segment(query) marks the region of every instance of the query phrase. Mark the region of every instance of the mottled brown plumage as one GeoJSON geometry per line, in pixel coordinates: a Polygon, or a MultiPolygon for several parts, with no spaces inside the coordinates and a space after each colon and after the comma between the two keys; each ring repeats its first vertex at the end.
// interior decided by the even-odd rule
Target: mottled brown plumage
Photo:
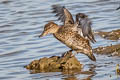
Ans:
{"type": "Polygon", "coordinates": [[[58,5],[54,5],[52,6],[53,12],[54,14],[55,12],[57,17],[58,15],[58,20],[61,20],[61,22],[64,22],[64,25],[70,24],[74,24],[74,21],[72,16],[70,12],[63,6],[58,5]]]}
{"type": "Polygon", "coordinates": [[[78,53],[82,53],[88,56],[91,60],[96,61],[96,59],[92,52],[92,47],[90,45],[89,41],[95,42],[93,41],[95,40],[93,35],[92,33],[90,21],[88,18],[88,16],[83,13],[78,13],[76,16],[76,22],[74,22],[73,18],[70,12],[63,6],[58,5],[54,5],[52,6],[53,12],[54,14],[55,12],[57,17],[58,15],[58,20],[62,20],[60,21],[64,22],[62,26],[60,26],[56,24],[53,22],[49,22],[49,23],[45,25],[43,33],[39,36],[41,37],[51,33],[55,36],[54,37],[63,43],[70,48],[78,53]]]}
{"type": "Polygon", "coordinates": [[[87,39],[93,43],[97,42],[96,41],[93,34],[91,27],[92,23],[91,21],[86,14],[82,13],[77,13],[76,16],[76,22],[74,22],[72,15],[69,11],[69,10],[64,7],[66,6],[54,5],[52,6],[53,12],[54,13],[55,13],[57,17],[58,15],[58,20],[62,20],[60,21],[65,23],[62,25],[69,25],[67,24],[73,25],[73,24],[76,26],[70,26],[73,27],[77,27],[76,28],[76,30],[74,29],[76,32],[77,30],[78,34],[79,34],[83,37],[87,39]]]}
{"type": "Polygon", "coordinates": [[[92,49],[90,45],[89,40],[86,39],[79,35],[77,31],[74,31],[74,28],[76,27],[72,27],[76,25],[72,24],[68,24],[63,26],[59,26],[53,22],[49,22],[49,23],[45,25],[43,33],[39,36],[41,37],[51,33],[53,34],[55,38],[56,38],[60,41],[66,45],[70,48],[78,53],[82,53],[88,56],[91,60],[96,61],[96,59],[92,52],[92,49]]]}

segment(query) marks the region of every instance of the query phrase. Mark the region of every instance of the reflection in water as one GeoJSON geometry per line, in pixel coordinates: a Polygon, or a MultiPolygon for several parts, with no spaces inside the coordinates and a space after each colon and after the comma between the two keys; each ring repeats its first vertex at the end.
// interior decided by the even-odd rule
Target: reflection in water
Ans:
{"type": "Polygon", "coordinates": [[[41,73],[41,71],[40,70],[32,70],[30,71],[31,74],[41,73],[40,75],[42,75],[42,73],[44,74],[46,74],[45,76],[43,76],[38,79],[42,79],[43,78],[44,79],[45,77],[55,77],[55,76],[60,76],[60,75],[63,75],[65,77],[63,78],[64,80],[91,80],[92,77],[96,75],[95,68],[97,67],[94,64],[90,64],[90,67],[88,71],[81,71],[81,70],[79,71],[79,70],[63,70],[62,72],[61,70],[58,70],[59,71],[55,70],[55,72],[53,71],[54,73],[56,73],[56,71],[58,72],[61,72],[61,74],[58,74],[58,75],[50,75],[49,72],[43,72],[41,73]],[[79,75],[83,75],[79,77],[79,75]],[[86,75],[86,76],[83,76],[86,75]],[[46,75],[48,75],[46,76],[46,75]],[[78,75],[78,76],[77,75],[78,75]]]}
{"type": "Polygon", "coordinates": [[[72,75],[72,76],[67,77],[69,78],[64,78],[64,80],[79,80],[74,76],[76,75],[72,75]]]}
{"type": "Polygon", "coordinates": [[[0,3],[7,4],[11,2],[13,1],[8,0],[4,0],[0,3]]]}
{"type": "Polygon", "coordinates": [[[67,77],[63,79],[66,80],[91,80],[92,77],[95,76],[96,72],[95,73],[95,68],[96,68],[94,64],[90,64],[92,65],[88,71],[73,71],[69,72],[71,71],[66,72],[62,72],[62,74],[66,75],[64,74],[68,73],[67,77]],[[83,79],[75,77],[77,76],[75,75],[83,75],[81,74],[87,75],[89,75],[85,77],[85,75],[83,79]]]}

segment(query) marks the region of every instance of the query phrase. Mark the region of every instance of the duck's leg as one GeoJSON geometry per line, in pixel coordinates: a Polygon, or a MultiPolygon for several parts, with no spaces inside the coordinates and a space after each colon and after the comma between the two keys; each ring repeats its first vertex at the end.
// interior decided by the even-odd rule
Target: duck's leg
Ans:
{"type": "Polygon", "coordinates": [[[68,54],[68,53],[73,51],[74,50],[70,50],[62,54],[62,57],[68,54]]]}
{"type": "Polygon", "coordinates": [[[72,55],[71,56],[71,57],[76,55],[77,54],[79,53],[75,51],[74,51],[72,55]]]}

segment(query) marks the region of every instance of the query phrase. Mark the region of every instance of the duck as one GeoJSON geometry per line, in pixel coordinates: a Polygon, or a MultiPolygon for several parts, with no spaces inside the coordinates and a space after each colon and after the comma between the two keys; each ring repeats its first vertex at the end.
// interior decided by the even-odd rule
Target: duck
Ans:
{"type": "MultiPolygon", "coordinates": [[[[54,37],[61,42],[67,46],[72,50],[69,51],[75,51],[77,53],[81,53],[87,55],[89,59],[93,60],[91,61],[96,61],[96,59],[93,53],[92,48],[89,41],[91,39],[87,39],[90,37],[86,37],[90,34],[85,35],[87,34],[84,35],[83,31],[85,31],[82,29],[84,28],[79,26],[84,26],[81,20],[82,19],[80,14],[77,15],[76,22],[74,22],[73,18],[70,12],[63,6],[59,6],[53,5],[55,6],[52,6],[54,14],[55,12],[57,17],[58,15],[59,17],[59,21],[60,19],[63,23],[64,21],[63,25],[59,25],[52,21],[48,22],[44,27],[44,29],[42,33],[39,37],[41,37],[45,36],[49,34],[53,34],[54,37]],[[83,35],[79,34],[82,33],[83,35]]],[[[87,27],[86,30],[88,30],[88,34],[89,32],[88,28],[87,27]]]]}

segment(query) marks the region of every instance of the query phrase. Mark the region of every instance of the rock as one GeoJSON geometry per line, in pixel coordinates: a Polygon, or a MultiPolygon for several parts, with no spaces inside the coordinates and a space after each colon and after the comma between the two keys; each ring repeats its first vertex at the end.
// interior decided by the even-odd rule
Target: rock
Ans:
{"type": "Polygon", "coordinates": [[[93,52],[99,54],[107,54],[113,56],[120,56],[120,44],[116,44],[118,45],[113,45],[102,47],[100,47],[93,49],[93,52]]]}
{"type": "MultiPolygon", "coordinates": [[[[93,52],[99,54],[107,54],[111,56],[120,56],[120,44],[118,44],[114,45],[106,46],[102,47],[104,46],[93,49],[93,52]]],[[[120,29],[116,29],[118,30],[113,30],[109,32],[105,32],[99,31],[100,32],[95,32],[95,34],[97,34],[103,38],[109,40],[120,40],[120,29]]]]}
{"type": "Polygon", "coordinates": [[[60,56],[54,56],[47,58],[48,57],[40,58],[42,59],[32,61],[31,63],[26,66],[25,67],[25,68],[33,71],[32,73],[45,72],[55,72],[69,70],[81,70],[82,68],[82,64],[80,64],[80,62],[74,57],[76,56],[72,56],[71,58],[72,52],[66,52],[68,53],[64,53],[64,55],[60,56]]]}
{"type": "Polygon", "coordinates": [[[101,36],[101,37],[109,40],[119,40],[120,38],[120,29],[116,30],[113,30],[109,32],[103,32],[101,31],[95,33],[101,36]]]}

